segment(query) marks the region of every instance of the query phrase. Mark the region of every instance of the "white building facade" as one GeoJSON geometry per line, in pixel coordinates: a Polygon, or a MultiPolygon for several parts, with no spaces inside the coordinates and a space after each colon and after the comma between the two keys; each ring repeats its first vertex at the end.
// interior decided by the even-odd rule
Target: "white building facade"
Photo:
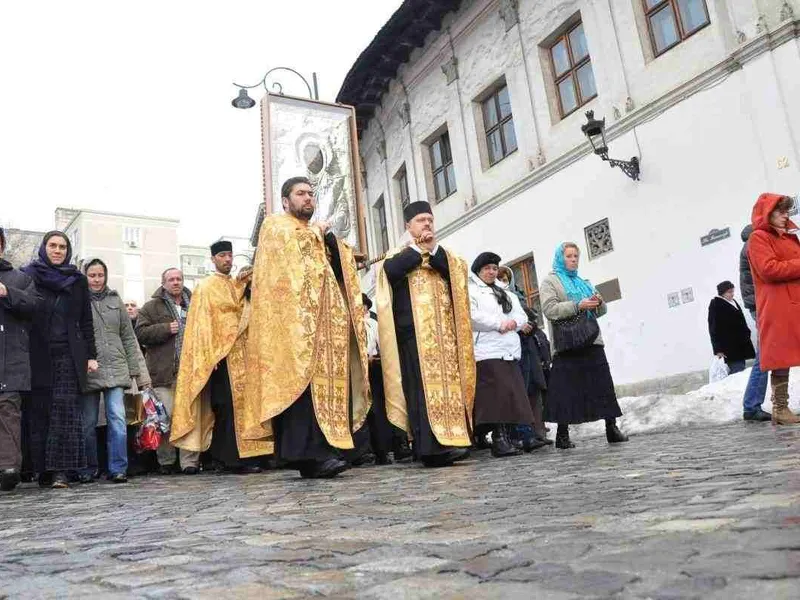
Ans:
{"type": "MultiPolygon", "coordinates": [[[[356,106],[366,187],[366,213],[370,256],[376,256],[401,241],[403,203],[422,199],[432,202],[440,242],[470,261],[483,250],[495,251],[514,267],[518,282],[535,306],[538,281],[549,273],[555,247],[562,241],[576,241],[583,250],[581,272],[613,300],[601,326],[616,383],[630,384],[706,370],[711,358],[706,309],[719,281],[728,279],[737,284],[741,229],[749,222],[752,205],[762,191],[799,196],[800,176],[800,0],[433,0],[426,2],[407,0],[357,61],[342,86],[338,101],[356,106]],[[635,181],[594,155],[581,129],[589,109],[605,120],[611,158],[641,160],[641,180],[635,181]]],[[[374,268],[364,279],[365,288],[374,287],[374,268]]]]}
{"type": "Polygon", "coordinates": [[[56,226],[69,236],[73,249],[73,262],[80,267],[88,260],[99,258],[105,262],[108,268],[108,285],[119,292],[125,300],[135,300],[141,307],[161,284],[161,274],[166,268],[179,266],[178,255],[178,232],[179,220],[166,218],[141,216],[84,209],[71,209],[57,208],[55,216],[56,226]]]}

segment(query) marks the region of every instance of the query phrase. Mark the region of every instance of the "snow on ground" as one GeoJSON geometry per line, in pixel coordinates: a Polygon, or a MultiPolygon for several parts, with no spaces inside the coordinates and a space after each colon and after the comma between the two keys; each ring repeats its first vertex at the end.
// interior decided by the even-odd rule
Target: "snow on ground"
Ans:
{"type": "MultiPolygon", "coordinates": [[[[731,422],[742,419],[742,402],[744,393],[751,370],[747,369],[718,382],[707,385],[683,395],[655,394],[633,397],[620,398],[619,402],[623,415],[618,421],[621,431],[630,434],[650,432],[678,426],[692,426],[731,422]]],[[[571,427],[570,436],[577,439],[604,435],[604,423],[600,421],[571,427]]],[[[800,369],[793,369],[790,381],[790,408],[796,412],[800,409],[800,369]]],[[[770,390],[768,386],[765,400],[762,409],[771,412],[770,390]]],[[[555,427],[551,425],[551,437],[555,435],[555,427]]]]}

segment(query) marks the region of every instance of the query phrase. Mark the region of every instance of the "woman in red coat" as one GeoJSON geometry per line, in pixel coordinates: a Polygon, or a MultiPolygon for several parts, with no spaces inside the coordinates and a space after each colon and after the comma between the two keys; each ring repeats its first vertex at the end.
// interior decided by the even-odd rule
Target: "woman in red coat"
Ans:
{"type": "Polygon", "coordinates": [[[755,285],[761,362],[762,371],[771,371],[772,399],[773,406],[772,423],[783,425],[800,423],[800,419],[788,409],[789,367],[800,365],[800,282],[800,241],[797,236],[798,229],[788,216],[793,206],[793,200],[786,196],[764,193],[758,199],[752,211],[753,232],[748,243],[748,252],[755,285]]]}

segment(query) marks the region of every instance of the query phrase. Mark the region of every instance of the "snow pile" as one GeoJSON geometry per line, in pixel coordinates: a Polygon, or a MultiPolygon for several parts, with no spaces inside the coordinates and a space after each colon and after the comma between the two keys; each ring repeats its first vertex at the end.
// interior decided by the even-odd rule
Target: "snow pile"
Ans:
{"type": "MultiPolygon", "coordinates": [[[[678,426],[692,426],[732,422],[742,419],[742,402],[744,393],[750,374],[750,368],[743,372],[732,375],[723,380],[682,395],[657,394],[620,398],[619,403],[624,416],[617,421],[624,433],[645,433],[678,426]]],[[[572,438],[586,438],[604,435],[604,423],[600,421],[571,427],[570,432],[572,438]]],[[[790,381],[790,408],[797,412],[800,407],[800,369],[793,369],[790,381]]],[[[763,410],[771,412],[770,389],[768,386],[763,410]]]]}

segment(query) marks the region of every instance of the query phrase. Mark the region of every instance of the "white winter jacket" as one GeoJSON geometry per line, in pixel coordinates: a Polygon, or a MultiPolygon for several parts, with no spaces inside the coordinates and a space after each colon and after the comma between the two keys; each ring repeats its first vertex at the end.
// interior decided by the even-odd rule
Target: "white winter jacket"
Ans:
{"type": "Polygon", "coordinates": [[[521,359],[521,346],[518,334],[514,331],[500,333],[499,329],[502,321],[510,319],[517,322],[517,332],[529,321],[515,294],[505,290],[505,294],[511,302],[512,308],[510,313],[504,314],[491,288],[484,283],[476,274],[470,273],[469,289],[474,348],[476,361],[492,359],[517,360],[521,359]]]}

